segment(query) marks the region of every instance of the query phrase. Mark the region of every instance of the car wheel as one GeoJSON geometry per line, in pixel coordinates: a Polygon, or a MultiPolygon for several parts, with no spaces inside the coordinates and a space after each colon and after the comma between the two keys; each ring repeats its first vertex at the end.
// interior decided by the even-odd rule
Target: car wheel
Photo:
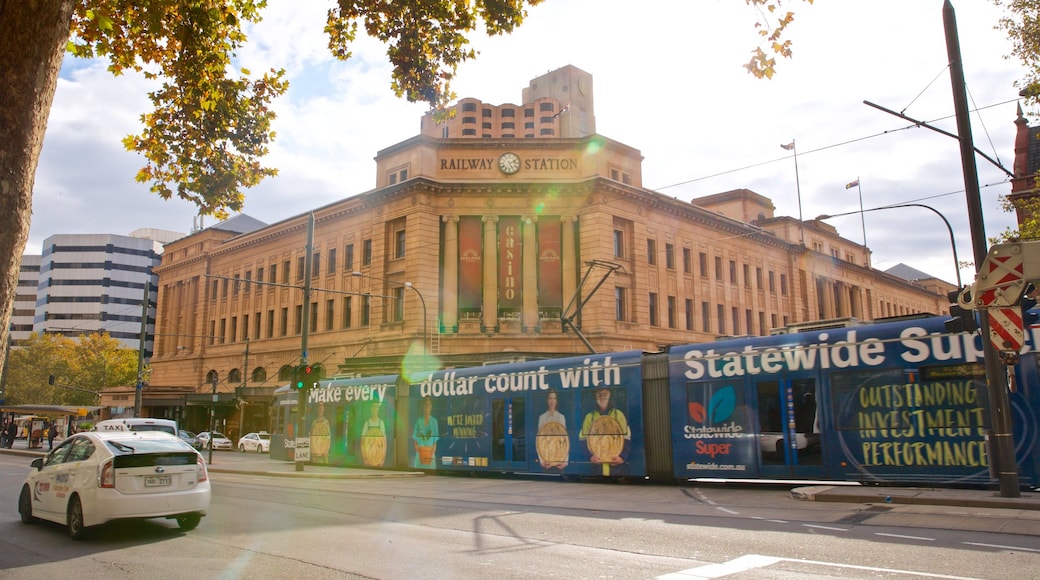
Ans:
{"type": "Polygon", "coordinates": [[[246,451],[245,446],[243,445],[239,445],[239,449],[240,453],[245,453],[246,451]]]}
{"type": "Polygon", "coordinates": [[[75,540],[79,540],[86,537],[86,529],[84,525],[84,520],[82,506],[78,496],[73,496],[68,505],[67,512],[67,530],[70,537],[75,540]]]}
{"type": "Polygon", "coordinates": [[[263,448],[261,445],[257,445],[256,450],[257,453],[259,454],[263,453],[263,448]]]}
{"type": "Polygon", "coordinates": [[[183,514],[176,517],[176,520],[180,529],[186,531],[194,530],[199,524],[202,516],[197,513],[190,513],[188,514],[183,514]]]}
{"type": "Polygon", "coordinates": [[[32,515],[32,507],[31,492],[29,486],[25,485],[22,489],[19,498],[18,509],[22,523],[31,524],[37,521],[36,517],[32,515]]]}

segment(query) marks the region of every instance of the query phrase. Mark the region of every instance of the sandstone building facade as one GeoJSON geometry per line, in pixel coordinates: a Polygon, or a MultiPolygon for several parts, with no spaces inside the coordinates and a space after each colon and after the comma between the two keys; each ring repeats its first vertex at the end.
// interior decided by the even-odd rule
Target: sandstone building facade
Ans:
{"type": "Polygon", "coordinates": [[[375,188],[263,227],[236,227],[229,221],[165,245],[159,276],[156,332],[150,384],[145,388],[146,414],[179,418],[190,428],[202,429],[214,389],[224,406],[219,413],[225,428],[240,433],[266,427],[267,407],[275,387],[284,385],[300,360],[305,325],[307,359],[326,376],[366,375],[633,349],[654,351],[726,335],[763,335],[779,327],[833,318],[872,319],[947,310],[946,294],[870,268],[869,249],[839,236],[833,226],[775,215],[771,200],[750,190],[734,190],[687,202],[643,188],[640,150],[595,133],[592,76],[571,65],[532,80],[519,105],[493,105],[469,98],[456,102],[452,119],[423,118],[420,134],[377,152],[375,188]],[[165,405],[154,397],[169,392],[165,405]]]}

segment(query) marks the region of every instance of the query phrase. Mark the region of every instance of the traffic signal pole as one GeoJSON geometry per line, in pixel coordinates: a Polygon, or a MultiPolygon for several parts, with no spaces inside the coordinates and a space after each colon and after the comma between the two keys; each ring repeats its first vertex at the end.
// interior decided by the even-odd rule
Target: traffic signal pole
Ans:
{"type": "MultiPolygon", "coordinates": [[[[980,195],[961,54],[954,10],[950,0],[945,0],[943,10],[943,17],[962,166],[973,250],[977,274],[985,261],[988,253],[980,195]]],[[[1019,497],[1020,493],[1016,459],[1014,453],[1009,400],[1006,377],[996,349],[987,337],[990,325],[988,310],[979,310],[981,327],[983,331],[984,360],[991,412],[992,432],[990,461],[995,465],[1001,497],[1019,497]]]]}
{"type": "MultiPolygon", "coordinates": [[[[311,289],[311,282],[313,263],[313,242],[315,218],[313,212],[308,215],[305,258],[301,331],[301,346],[300,367],[301,371],[308,366],[308,344],[310,321],[311,289]]],[[[304,388],[298,388],[296,443],[300,443],[301,439],[305,439],[309,448],[309,433],[307,438],[303,437],[306,424],[307,396],[309,385],[304,385],[304,388]]],[[[304,461],[294,445],[295,471],[304,472],[304,461]]],[[[301,376],[298,371],[296,380],[309,379],[301,376]]]]}

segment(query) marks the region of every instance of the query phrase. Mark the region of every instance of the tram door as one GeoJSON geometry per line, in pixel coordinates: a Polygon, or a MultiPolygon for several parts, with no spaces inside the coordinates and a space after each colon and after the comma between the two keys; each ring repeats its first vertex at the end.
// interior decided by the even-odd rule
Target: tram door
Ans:
{"type": "Polygon", "coordinates": [[[816,377],[789,375],[779,379],[759,381],[756,385],[760,463],[763,476],[788,477],[808,477],[822,475],[822,455],[816,394],[816,377]]]}
{"type": "Polygon", "coordinates": [[[526,430],[525,399],[519,396],[492,397],[492,419],[491,466],[500,469],[504,468],[527,469],[526,444],[526,430]]]}

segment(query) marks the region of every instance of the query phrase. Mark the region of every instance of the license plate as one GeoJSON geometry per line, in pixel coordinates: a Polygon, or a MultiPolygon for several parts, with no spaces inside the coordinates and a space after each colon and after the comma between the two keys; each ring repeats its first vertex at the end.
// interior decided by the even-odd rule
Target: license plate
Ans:
{"type": "Polygon", "coordinates": [[[167,486],[172,485],[172,476],[168,475],[161,476],[147,476],[145,479],[145,485],[148,487],[163,486],[167,486]]]}

